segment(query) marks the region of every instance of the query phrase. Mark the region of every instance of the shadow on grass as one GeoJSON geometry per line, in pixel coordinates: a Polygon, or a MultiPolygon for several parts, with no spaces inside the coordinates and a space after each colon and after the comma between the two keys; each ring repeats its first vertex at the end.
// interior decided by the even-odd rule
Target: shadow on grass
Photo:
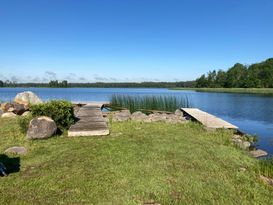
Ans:
{"type": "MultiPolygon", "coordinates": [[[[3,166],[4,164],[5,169],[6,170],[4,170],[7,175],[13,173],[19,172],[20,170],[20,157],[15,157],[11,158],[4,154],[0,154],[0,166],[2,162],[3,166]]],[[[1,176],[3,176],[3,173],[0,173],[1,176]]]]}

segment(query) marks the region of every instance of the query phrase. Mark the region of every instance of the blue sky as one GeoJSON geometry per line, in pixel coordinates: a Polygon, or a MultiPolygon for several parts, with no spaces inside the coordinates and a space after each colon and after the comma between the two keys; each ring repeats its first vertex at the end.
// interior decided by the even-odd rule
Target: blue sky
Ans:
{"type": "Polygon", "coordinates": [[[273,56],[273,0],[267,0],[72,0],[0,0],[0,79],[11,79],[21,82],[30,81],[34,82],[47,81],[53,79],[67,79],[72,82],[88,82],[103,81],[107,82],[122,81],[174,81],[191,80],[212,69],[227,69],[237,62],[248,64],[261,61],[273,56]]]}

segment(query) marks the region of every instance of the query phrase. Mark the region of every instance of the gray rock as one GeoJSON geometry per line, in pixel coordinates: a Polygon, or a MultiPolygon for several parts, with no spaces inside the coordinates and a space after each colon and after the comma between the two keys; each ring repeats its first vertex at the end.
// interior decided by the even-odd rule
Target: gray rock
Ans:
{"type": "Polygon", "coordinates": [[[1,116],[1,118],[14,118],[18,116],[12,112],[5,112],[7,113],[3,113],[1,116]]]}
{"type": "Polygon", "coordinates": [[[267,152],[260,149],[258,149],[256,150],[250,151],[250,155],[256,158],[266,156],[269,154],[267,152]]]}
{"type": "Polygon", "coordinates": [[[21,147],[13,146],[15,147],[11,147],[5,150],[5,153],[18,154],[26,154],[27,153],[27,149],[25,147],[21,147]]]}
{"type": "Polygon", "coordinates": [[[16,103],[17,102],[13,102],[11,103],[3,103],[1,106],[1,110],[2,108],[3,112],[14,112],[16,114],[20,115],[26,111],[26,107],[25,109],[24,105],[16,103]]]}
{"type": "Polygon", "coordinates": [[[21,104],[16,103],[12,103],[13,105],[13,111],[11,111],[18,115],[22,115],[26,110],[25,106],[21,104]]]}
{"type": "Polygon", "coordinates": [[[177,109],[174,114],[178,116],[182,116],[181,117],[183,116],[183,112],[179,109],[177,109]]]}
{"type": "Polygon", "coordinates": [[[130,120],[131,114],[129,110],[123,110],[114,114],[112,120],[115,121],[126,121],[130,120]]]}
{"type": "Polygon", "coordinates": [[[236,134],[232,136],[232,139],[242,139],[242,136],[240,135],[236,135],[236,134]]]}
{"type": "Polygon", "coordinates": [[[18,93],[15,98],[14,101],[15,102],[19,104],[29,105],[30,104],[37,104],[42,103],[42,101],[37,95],[30,91],[25,91],[27,92],[18,93]]]}
{"type": "Polygon", "coordinates": [[[3,113],[4,113],[2,109],[0,109],[0,118],[3,113]]]}
{"type": "Polygon", "coordinates": [[[183,115],[170,114],[166,116],[168,117],[167,118],[166,122],[172,124],[183,123],[187,122],[186,121],[184,117],[181,116],[183,115]]]}
{"type": "Polygon", "coordinates": [[[167,115],[166,114],[154,113],[152,114],[151,114],[147,117],[149,118],[151,122],[164,121],[166,121],[167,117],[167,115]]]}
{"type": "Polygon", "coordinates": [[[236,139],[232,139],[235,145],[236,145],[242,149],[249,149],[249,148],[251,145],[251,143],[247,141],[243,141],[243,140],[239,138],[234,138],[236,139]]]}
{"type": "Polygon", "coordinates": [[[43,139],[48,138],[55,134],[57,130],[57,127],[55,122],[50,118],[45,116],[40,116],[42,117],[37,117],[31,120],[28,128],[27,135],[27,139],[43,139]]]}
{"type": "Polygon", "coordinates": [[[25,117],[26,116],[30,115],[32,113],[29,111],[25,111],[21,116],[25,117]]]}
{"type": "Polygon", "coordinates": [[[239,171],[244,172],[246,171],[246,168],[245,167],[241,167],[240,166],[239,171]]]}
{"type": "Polygon", "coordinates": [[[134,121],[139,121],[150,122],[151,121],[147,115],[139,111],[136,112],[135,112],[131,115],[131,119],[134,121]]]}
{"type": "Polygon", "coordinates": [[[2,103],[1,106],[1,110],[2,108],[3,112],[8,112],[9,109],[13,107],[12,103],[2,103]]]}

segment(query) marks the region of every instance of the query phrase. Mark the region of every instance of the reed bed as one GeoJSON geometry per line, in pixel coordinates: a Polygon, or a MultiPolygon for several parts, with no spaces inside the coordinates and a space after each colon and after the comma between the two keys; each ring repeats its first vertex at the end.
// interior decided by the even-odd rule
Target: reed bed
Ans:
{"type": "Polygon", "coordinates": [[[268,157],[270,158],[267,158],[259,160],[259,168],[260,174],[266,177],[273,178],[273,157],[268,157]]]}
{"type": "Polygon", "coordinates": [[[124,108],[128,109],[132,112],[139,111],[153,111],[151,110],[164,111],[173,112],[177,109],[183,107],[190,107],[191,105],[189,98],[186,95],[182,97],[172,96],[141,96],[119,95],[112,95],[110,102],[111,107],[116,108],[124,108]]]}

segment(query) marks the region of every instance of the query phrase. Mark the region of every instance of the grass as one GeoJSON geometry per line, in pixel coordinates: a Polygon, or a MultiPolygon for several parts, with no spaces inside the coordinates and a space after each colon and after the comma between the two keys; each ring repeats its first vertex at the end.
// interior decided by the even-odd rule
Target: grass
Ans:
{"type": "Polygon", "coordinates": [[[114,107],[119,107],[126,108],[133,112],[141,110],[148,110],[146,111],[152,110],[156,110],[174,112],[177,108],[184,107],[190,107],[190,102],[187,96],[181,97],[180,98],[173,96],[139,96],[119,95],[112,95],[110,102],[111,106],[114,107]]]}
{"type": "Polygon", "coordinates": [[[213,92],[230,93],[241,93],[258,94],[269,94],[269,95],[273,94],[273,88],[172,88],[172,90],[193,90],[201,92],[213,92]]]}
{"type": "MultiPolygon", "coordinates": [[[[0,178],[0,204],[60,204],[141,204],[154,201],[163,204],[272,204],[273,188],[263,183],[258,178],[257,161],[251,158],[231,144],[230,139],[231,133],[220,130],[216,132],[205,132],[200,125],[192,123],[173,125],[162,123],[145,123],[133,122],[111,123],[111,135],[106,137],[91,137],[69,138],[65,136],[56,137],[44,140],[29,141],[18,131],[19,127],[14,120],[0,119],[0,150],[2,154],[7,147],[18,145],[23,145],[29,150],[27,155],[20,156],[20,172],[15,172],[6,177],[0,178]],[[242,166],[247,171],[239,171],[242,166]]],[[[15,158],[19,156],[9,155],[8,158],[15,158]]]]}

